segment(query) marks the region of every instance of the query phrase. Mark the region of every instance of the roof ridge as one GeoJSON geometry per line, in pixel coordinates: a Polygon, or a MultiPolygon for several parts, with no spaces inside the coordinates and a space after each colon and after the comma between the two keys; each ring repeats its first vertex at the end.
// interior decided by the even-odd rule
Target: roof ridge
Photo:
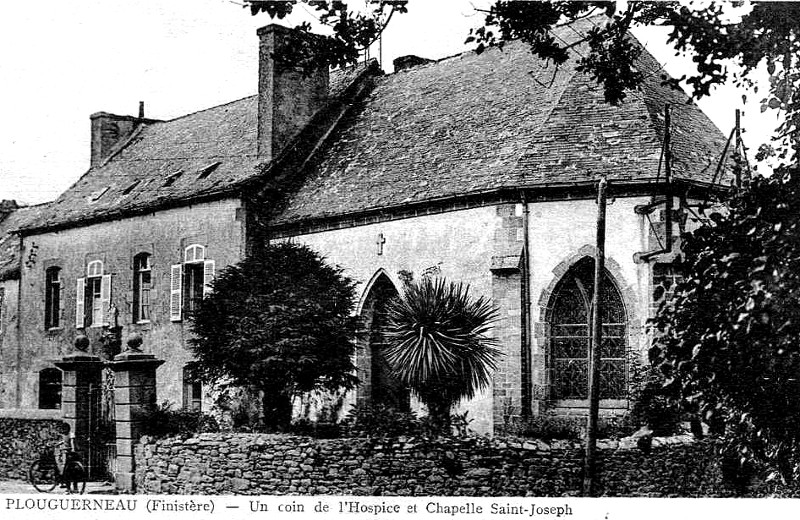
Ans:
{"type": "Polygon", "coordinates": [[[258,96],[258,93],[249,95],[227,102],[216,105],[202,109],[197,110],[174,118],[162,121],[159,121],[159,123],[169,123],[173,122],[192,116],[196,115],[200,113],[212,110],[243,101],[250,98],[254,98],[258,96]]]}

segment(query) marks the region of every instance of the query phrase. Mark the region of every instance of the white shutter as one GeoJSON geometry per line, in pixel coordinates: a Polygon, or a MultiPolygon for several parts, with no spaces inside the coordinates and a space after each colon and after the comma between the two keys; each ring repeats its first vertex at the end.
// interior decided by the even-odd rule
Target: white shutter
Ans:
{"type": "Polygon", "coordinates": [[[107,318],[109,317],[109,309],[111,301],[111,274],[101,276],[100,304],[96,318],[96,322],[97,326],[108,326],[107,318]]]}
{"type": "Polygon", "coordinates": [[[215,275],[215,260],[204,260],[204,276],[203,297],[205,297],[211,293],[212,289],[211,285],[214,279],[215,275]]]}
{"type": "Polygon", "coordinates": [[[75,322],[76,328],[84,328],[85,324],[84,322],[85,318],[84,308],[85,302],[85,297],[84,293],[85,289],[85,278],[78,278],[76,282],[76,307],[75,322]]]}
{"type": "Polygon", "coordinates": [[[181,306],[182,287],[181,278],[182,264],[175,264],[171,266],[170,295],[170,321],[181,321],[181,306]]]}

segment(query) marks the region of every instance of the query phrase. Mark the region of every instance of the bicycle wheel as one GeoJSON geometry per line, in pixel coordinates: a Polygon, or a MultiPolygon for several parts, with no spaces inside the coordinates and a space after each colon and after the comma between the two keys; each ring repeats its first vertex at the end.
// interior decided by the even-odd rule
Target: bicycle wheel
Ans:
{"type": "Polygon", "coordinates": [[[40,460],[35,462],[30,466],[28,475],[30,482],[37,491],[42,492],[50,492],[57,486],[57,469],[54,463],[48,463],[40,460]]]}
{"type": "Polygon", "coordinates": [[[87,473],[82,463],[77,461],[70,461],[65,464],[64,479],[67,485],[67,492],[72,493],[83,494],[85,490],[87,473]]]}

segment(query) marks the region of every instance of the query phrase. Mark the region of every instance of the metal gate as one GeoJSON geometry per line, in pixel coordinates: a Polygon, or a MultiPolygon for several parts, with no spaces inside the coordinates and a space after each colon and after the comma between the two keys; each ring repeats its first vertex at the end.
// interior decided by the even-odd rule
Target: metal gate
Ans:
{"type": "Polygon", "coordinates": [[[114,473],[116,468],[116,440],[114,402],[114,372],[106,367],[103,371],[100,385],[90,385],[89,389],[90,405],[88,451],[86,461],[88,474],[91,480],[113,480],[114,473]]]}

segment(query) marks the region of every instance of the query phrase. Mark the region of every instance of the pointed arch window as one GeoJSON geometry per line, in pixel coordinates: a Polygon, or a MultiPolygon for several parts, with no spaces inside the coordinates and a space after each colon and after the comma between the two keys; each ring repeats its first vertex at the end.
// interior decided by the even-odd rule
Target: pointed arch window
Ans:
{"type": "MultiPolygon", "coordinates": [[[[550,376],[551,398],[557,401],[585,401],[588,397],[588,357],[591,338],[590,318],[594,284],[594,260],[585,257],[574,265],[564,276],[554,290],[549,322],[550,336],[550,376]]],[[[600,356],[600,400],[624,400],[627,394],[626,361],[627,317],[621,296],[609,274],[605,273],[601,290],[603,333],[600,356]]]]}
{"type": "Polygon", "coordinates": [[[403,411],[410,411],[410,390],[393,375],[389,364],[384,355],[384,351],[387,345],[385,337],[388,315],[387,307],[390,301],[398,296],[398,292],[391,280],[383,272],[374,279],[365,298],[361,311],[361,318],[364,329],[359,340],[361,348],[357,360],[359,375],[364,383],[359,389],[360,398],[374,405],[384,406],[403,411]]]}

